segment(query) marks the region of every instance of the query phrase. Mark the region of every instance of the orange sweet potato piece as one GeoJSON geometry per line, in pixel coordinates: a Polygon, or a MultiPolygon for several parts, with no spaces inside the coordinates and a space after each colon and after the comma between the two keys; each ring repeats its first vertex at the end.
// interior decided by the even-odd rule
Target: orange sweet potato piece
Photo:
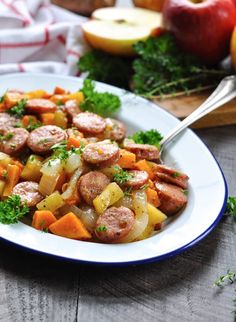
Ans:
{"type": "Polygon", "coordinates": [[[120,149],[120,157],[117,163],[122,168],[133,169],[136,161],[136,155],[133,153],[123,149],[120,149]]]}
{"type": "Polygon", "coordinates": [[[57,221],[56,217],[55,217],[51,211],[45,210],[38,210],[37,212],[36,210],[33,216],[32,227],[33,227],[38,230],[42,230],[46,229],[53,223],[57,221]]]}
{"type": "Polygon", "coordinates": [[[74,213],[70,212],[62,217],[54,223],[49,226],[49,230],[54,234],[64,237],[73,239],[84,240],[90,239],[92,237],[85,227],[82,222],[74,213]]]}
{"type": "Polygon", "coordinates": [[[79,138],[73,137],[75,136],[70,136],[68,139],[67,144],[67,148],[69,151],[72,147],[76,148],[79,148],[81,144],[81,139],[79,138]]]}
{"type": "Polygon", "coordinates": [[[58,86],[56,86],[54,90],[54,94],[56,95],[59,94],[60,95],[67,94],[67,91],[64,89],[58,86]]]}
{"type": "Polygon", "coordinates": [[[22,122],[23,127],[25,127],[25,128],[31,124],[36,124],[37,122],[37,118],[35,116],[31,115],[24,115],[21,122],[22,122]]]}
{"type": "Polygon", "coordinates": [[[148,203],[152,204],[153,206],[158,207],[160,206],[160,200],[158,196],[157,191],[153,190],[155,189],[147,188],[146,192],[147,196],[147,199],[148,203]]]}
{"type": "Polygon", "coordinates": [[[150,179],[152,180],[155,176],[153,171],[152,170],[152,169],[148,163],[144,158],[143,160],[141,160],[135,163],[135,168],[141,171],[146,171],[148,174],[150,179]]]}
{"type": "Polygon", "coordinates": [[[18,182],[20,178],[21,170],[18,165],[12,164],[8,164],[7,169],[7,179],[3,194],[4,197],[9,196],[12,192],[12,190],[14,187],[18,182]]]}
{"type": "Polygon", "coordinates": [[[40,115],[40,119],[43,125],[53,125],[54,123],[54,113],[43,113],[40,115]]]}

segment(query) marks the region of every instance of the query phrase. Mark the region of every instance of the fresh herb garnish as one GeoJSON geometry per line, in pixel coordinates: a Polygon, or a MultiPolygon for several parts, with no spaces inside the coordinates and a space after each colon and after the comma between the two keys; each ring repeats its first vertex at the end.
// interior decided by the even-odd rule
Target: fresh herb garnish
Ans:
{"type": "Polygon", "coordinates": [[[0,135],[0,141],[8,141],[12,138],[14,137],[14,133],[10,132],[5,135],[0,135]]]}
{"type": "Polygon", "coordinates": [[[105,225],[101,225],[97,227],[96,230],[98,232],[102,232],[107,231],[107,227],[105,225]]]}
{"type": "Polygon", "coordinates": [[[31,117],[29,119],[29,123],[27,127],[25,128],[30,132],[43,125],[42,124],[40,121],[35,121],[35,119],[31,117]]]}
{"type": "Polygon", "coordinates": [[[182,193],[187,196],[188,194],[188,190],[186,189],[182,189],[182,193]]]}
{"type": "Polygon", "coordinates": [[[4,93],[0,98],[0,103],[3,103],[5,99],[6,95],[6,93],[4,93]]]}
{"type": "Polygon", "coordinates": [[[231,216],[235,219],[236,219],[236,197],[228,197],[226,209],[226,213],[231,216]]]}
{"type": "Polygon", "coordinates": [[[132,174],[125,170],[118,168],[117,171],[118,169],[117,173],[114,174],[113,179],[113,180],[119,184],[121,184],[121,185],[132,179],[134,177],[133,174],[132,174]]]}
{"type": "Polygon", "coordinates": [[[131,67],[132,60],[128,58],[121,57],[115,56],[98,50],[94,50],[89,52],[82,56],[78,62],[78,67],[80,72],[88,72],[88,78],[110,84],[119,87],[127,89],[129,88],[129,83],[132,72],[132,65],[131,67]]]}
{"type": "Polygon", "coordinates": [[[83,92],[85,99],[80,105],[80,109],[84,111],[89,111],[100,115],[104,117],[110,116],[118,111],[121,105],[121,102],[118,96],[115,95],[107,92],[100,93],[95,90],[95,85],[93,81],[89,79],[85,79],[81,91],[83,92]]]}
{"type": "Polygon", "coordinates": [[[7,170],[4,169],[2,172],[2,176],[5,180],[8,176],[8,174],[7,170]]]}
{"type": "Polygon", "coordinates": [[[53,151],[53,159],[59,159],[62,161],[68,159],[71,154],[76,154],[81,155],[83,152],[85,146],[82,143],[81,146],[79,148],[75,148],[73,147],[69,150],[67,150],[67,141],[64,140],[52,146],[51,148],[53,151]]]}
{"type": "Polygon", "coordinates": [[[128,137],[131,139],[136,143],[143,144],[148,144],[153,145],[158,147],[161,145],[159,144],[163,137],[162,136],[157,130],[151,129],[152,130],[144,131],[139,131],[128,137]]]}
{"type": "Polygon", "coordinates": [[[6,111],[11,115],[13,115],[19,118],[20,118],[24,115],[25,111],[25,106],[27,101],[28,100],[24,98],[18,102],[17,105],[6,111]]]}
{"type": "Polygon", "coordinates": [[[181,173],[177,172],[174,172],[174,174],[173,172],[171,176],[174,178],[178,178],[177,177],[181,176],[181,173]]]}
{"type": "Polygon", "coordinates": [[[29,207],[25,204],[22,205],[21,202],[20,196],[16,195],[10,195],[6,200],[2,201],[0,201],[0,222],[4,224],[10,224],[17,223],[19,219],[20,219],[29,213],[29,207]]]}
{"type": "Polygon", "coordinates": [[[140,190],[144,191],[149,188],[149,184],[147,183],[148,184],[144,184],[144,185],[140,187],[140,190]]]}
{"type": "Polygon", "coordinates": [[[124,190],[124,196],[127,197],[131,196],[132,194],[132,187],[130,187],[124,190]]]}

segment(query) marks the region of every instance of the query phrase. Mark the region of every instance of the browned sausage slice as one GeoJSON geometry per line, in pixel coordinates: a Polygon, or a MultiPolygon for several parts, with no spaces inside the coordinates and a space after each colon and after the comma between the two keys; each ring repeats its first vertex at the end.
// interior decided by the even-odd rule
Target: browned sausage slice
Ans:
{"type": "Polygon", "coordinates": [[[81,195],[88,205],[93,205],[93,201],[106,187],[110,182],[110,181],[107,176],[100,172],[96,171],[91,171],[80,178],[78,187],[81,195]]]}
{"type": "Polygon", "coordinates": [[[44,198],[41,194],[38,189],[39,187],[38,183],[30,181],[25,181],[27,182],[22,182],[16,185],[13,189],[12,194],[15,195],[19,195],[22,203],[26,203],[29,207],[33,207],[34,206],[38,203],[44,198]]]}
{"type": "Polygon", "coordinates": [[[27,143],[29,148],[35,152],[36,153],[44,153],[48,152],[53,145],[62,141],[66,139],[67,135],[65,131],[58,127],[53,125],[45,125],[47,126],[42,126],[32,131],[29,136],[27,143]]]}
{"type": "Polygon", "coordinates": [[[76,116],[81,112],[79,108],[78,104],[76,100],[68,100],[67,102],[66,100],[65,106],[64,108],[66,113],[71,117],[71,119],[76,116]]]}
{"type": "Polygon", "coordinates": [[[188,181],[189,177],[185,174],[177,170],[164,165],[156,164],[154,164],[156,165],[152,168],[156,176],[162,181],[176,185],[184,189],[186,189],[188,184],[188,181]]]}
{"type": "Polygon", "coordinates": [[[23,128],[12,128],[9,130],[4,132],[4,134],[3,138],[0,142],[0,151],[10,155],[15,154],[19,152],[26,146],[28,137],[29,137],[29,134],[27,130],[23,128]]]}
{"type": "Polygon", "coordinates": [[[83,154],[83,158],[86,162],[97,165],[103,167],[109,166],[117,162],[119,158],[119,154],[120,155],[118,146],[114,144],[98,142],[99,143],[92,143],[87,145],[84,150],[83,154]]]}
{"type": "Polygon", "coordinates": [[[146,171],[132,170],[128,172],[132,177],[132,179],[128,180],[125,184],[126,186],[131,187],[135,189],[137,189],[141,187],[148,182],[149,177],[147,172],[146,171]]]}
{"type": "Polygon", "coordinates": [[[120,141],[124,138],[126,134],[126,130],[124,124],[121,122],[117,120],[110,118],[106,118],[105,121],[106,121],[106,125],[104,137],[107,139],[115,140],[116,141],[120,141]]]}
{"type": "Polygon", "coordinates": [[[79,114],[73,118],[73,123],[79,130],[80,131],[86,134],[93,135],[99,134],[103,132],[105,130],[106,124],[104,119],[98,115],[93,113],[88,112],[84,112],[79,114]]]}
{"type": "Polygon", "coordinates": [[[0,113],[0,132],[6,131],[14,127],[19,121],[18,119],[13,116],[8,115],[10,114],[4,113],[0,113]]]}
{"type": "Polygon", "coordinates": [[[45,113],[50,113],[56,111],[57,107],[55,103],[47,99],[31,99],[27,100],[25,107],[28,113],[36,113],[40,114],[45,113]]]}
{"type": "Polygon", "coordinates": [[[130,142],[124,144],[124,148],[129,151],[135,154],[139,160],[140,159],[153,160],[158,160],[159,158],[159,152],[158,148],[152,145],[146,144],[142,144],[130,143],[130,142]]]}
{"type": "Polygon", "coordinates": [[[155,185],[161,204],[158,208],[167,215],[170,216],[176,214],[179,210],[185,206],[187,202],[187,198],[184,192],[181,188],[171,184],[165,183],[156,182],[155,185]]]}
{"type": "Polygon", "coordinates": [[[135,221],[135,217],[133,212],[128,208],[122,206],[118,208],[112,207],[108,209],[101,215],[99,217],[97,221],[96,226],[95,232],[98,238],[104,242],[111,243],[119,242],[120,239],[126,237],[133,227],[135,221]]]}

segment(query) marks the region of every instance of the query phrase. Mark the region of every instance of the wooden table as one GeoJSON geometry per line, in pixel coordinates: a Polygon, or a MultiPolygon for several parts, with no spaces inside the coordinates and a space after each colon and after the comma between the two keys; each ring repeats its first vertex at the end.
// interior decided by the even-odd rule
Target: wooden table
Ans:
{"type": "MultiPolygon", "coordinates": [[[[35,254],[30,254],[24,251],[0,242],[0,322],[44,322],[72,322],[76,321],[131,322],[143,321],[178,322],[207,322],[212,321],[216,322],[233,321],[232,312],[236,286],[230,285],[221,290],[213,286],[214,280],[228,269],[236,269],[236,225],[231,218],[223,218],[215,230],[196,246],[180,255],[164,261],[146,265],[123,268],[92,267],[58,261],[54,259],[35,254]]],[[[236,194],[236,182],[235,178],[236,170],[236,125],[218,128],[200,130],[196,131],[208,145],[220,163],[225,173],[231,195],[236,194]]]]}

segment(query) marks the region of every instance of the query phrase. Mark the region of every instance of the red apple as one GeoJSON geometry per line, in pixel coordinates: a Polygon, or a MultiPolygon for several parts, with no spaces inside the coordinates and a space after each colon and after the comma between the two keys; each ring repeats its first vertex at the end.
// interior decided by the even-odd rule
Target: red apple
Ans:
{"type": "Polygon", "coordinates": [[[230,38],[234,27],[236,23],[236,7],[233,0],[166,0],[164,4],[163,13],[163,22],[165,27],[173,33],[179,46],[185,51],[197,55],[206,65],[215,65],[229,53],[230,43],[230,38]]]}

